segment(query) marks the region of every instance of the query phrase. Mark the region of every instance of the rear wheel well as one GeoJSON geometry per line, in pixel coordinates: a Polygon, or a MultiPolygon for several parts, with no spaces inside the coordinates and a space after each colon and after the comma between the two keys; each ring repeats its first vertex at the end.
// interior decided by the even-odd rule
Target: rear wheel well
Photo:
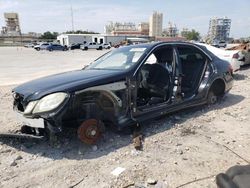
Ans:
{"type": "Polygon", "coordinates": [[[215,80],[210,88],[210,92],[211,91],[215,94],[213,95],[219,96],[223,96],[225,92],[225,84],[223,80],[222,79],[218,79],[216,80],[215,80]]]}

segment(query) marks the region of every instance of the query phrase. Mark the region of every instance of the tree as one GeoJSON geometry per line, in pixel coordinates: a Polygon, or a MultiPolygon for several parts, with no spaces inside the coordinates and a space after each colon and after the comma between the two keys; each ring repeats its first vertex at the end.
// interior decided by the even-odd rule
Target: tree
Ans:
{"type": "Polygon", "coordinates": [[[49,31],[48,31],[44,33],[43,33],[41,37],[39,38],[44,39],[56,39],[58,35],[58,32],[53,32],[53,33],[49,31]]]}
{"type": "Polygon", "coordinates": [[[195,40],[196,41],[200,39],[200,35],[199,32],[198,32],[193,29],[190,31],[185,31],[180,34],[188,40],[195,40]]]}

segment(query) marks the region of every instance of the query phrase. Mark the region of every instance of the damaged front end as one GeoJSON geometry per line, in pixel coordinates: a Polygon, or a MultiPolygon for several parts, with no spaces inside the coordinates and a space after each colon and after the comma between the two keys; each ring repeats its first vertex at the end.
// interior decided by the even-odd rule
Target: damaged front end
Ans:
{"type": "Polygon", "coordinates": [[[53,93],[45,96],[38,100],[29,101],[27,97],[25,98],[23,94],[17,93],[14,89],[13,94],[14,101],[13,106],[14,111],[16,111],[17,118],[23,125],[21,129],[21,133],[31,134],[37,136],[43,136],[45,133],[44,129],[52,133],[56,133],[62,131],[61,124],[61,118],[63,114],[65,105],[66,105],[70,98],[69,94],[62,92],[53,93]]]}
{"type": "Polygon", "coordinates": [[[40,99],[36,100],[29,100],[29,97],[25,97],[21,94],[13,90],[14,104],[14,110],[17,112],[18,118],[24,125],[21,129],[22,133],[35,135],[38,136],[42,136],[47,133],[50,137],[62,131],[65,128],[78,128],[78,136],[80,140],[91,145],[97,141],[104,129],[104,125],[116,126],[116,130],[120,128],[119,125],[121,125],[129,120],[128,111],[128,91],[126,81],[118,81],[112,83],[104,84],[97,86],[90,87],[70,93],[62,92],[57,92],[46,95],[40,99]]]}
{"type": "Polygon", "coordinates": [[[104,126],[108,125],[117,130],[120,130],[136,123],[131,113],[134,106],[135,94],[131,91],[136,89],[136,85],[130,84],[135,70],[140,65],[141,61],[147,54],[147,46],[142,46],[135,46],[126,47],[115,50],[103,55],[87,67],[81,70],[71,71],[45,77],[25,83],[17,87],[13,90],[14,102],[14,108],[22,118],[28,127],[34,127],[36,128],[28,131],[40,134],[40,128],[45,129],[50,135],[54,135],[68,128],[77,128],[78,137],[83,141],[87,143],[92,143],[96,142],[103,130],[104,126]]]}

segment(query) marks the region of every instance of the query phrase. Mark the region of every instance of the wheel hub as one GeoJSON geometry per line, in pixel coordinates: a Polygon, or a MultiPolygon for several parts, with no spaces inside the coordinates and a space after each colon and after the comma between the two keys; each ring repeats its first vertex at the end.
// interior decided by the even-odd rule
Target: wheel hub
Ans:
{"type": "Polygon", "coordinates": [[[79,126],[77,133],[79,138],[82,142],[89,144],[93,144],[97,142],[101,135],[100,127],[99,125],[99,121],[95,119],[89,119],[85,121],[79,126]]]}

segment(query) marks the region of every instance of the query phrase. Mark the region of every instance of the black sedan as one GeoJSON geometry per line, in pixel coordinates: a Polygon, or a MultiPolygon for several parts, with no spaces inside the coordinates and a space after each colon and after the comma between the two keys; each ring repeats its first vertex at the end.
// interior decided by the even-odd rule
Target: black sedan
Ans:
{"type": "Polygon", "coordinates": [[[71,44],[68,48],[71,50],[78,49],[80,49],[80,46],[83,44],[79,43],[75,43],[71,44]]]}
{"type": "Polygon", "coordinates": [[[26,130],[31,127],[38,127],[29,131],[40,135],[39,131],[46,130],[53,135],[60,132],[65,128],[74,127],[78,129],[78,136],[83,142],[90,143],[95,143],[102,133],[103,127],[107,125],[112,126],[119,130],[123,130],[149,119],[186,108],[204,104],[207,103],[211,104],[216,102],[218,98],[222,96],[232,88],[233,82],[231,66],[226,62],[220,59],[214,55],[203,46],[191,43],[176,42],[155,43],[126,46],[109,52],[102,56],[84,69],[53,75],[28,82],[13,89],[14,103],[14,108],[21,116],[26,125],[22,130],[26,130]]]}

